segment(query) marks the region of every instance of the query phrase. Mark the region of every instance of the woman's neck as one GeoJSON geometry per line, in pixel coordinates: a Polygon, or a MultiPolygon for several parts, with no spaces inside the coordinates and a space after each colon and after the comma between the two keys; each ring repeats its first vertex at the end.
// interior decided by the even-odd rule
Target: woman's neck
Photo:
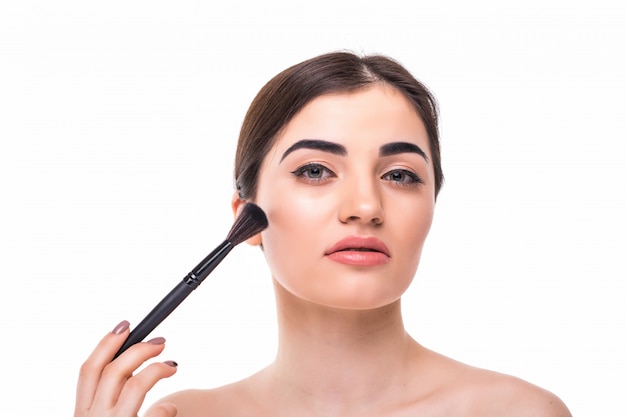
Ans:
{"type": "Polygon", "coordinates": [[[280,385],[280,392],[290,391],[289,398],[299,402],[306,401],[326,405],[335,404],[338,413],[343,409],[355,410],[355,406],[365,407],[382,400],[381,393],[407,385],[407,379],[414,371],[410,365],[419,347],[407,334],[403,325],[399,300],[387,306],[367,311],[352,311],[328,308],[312,304],[297,298],[276,284],[277,307],[279,328],[279,345],[276,360],[267,370],[272,379],[266,382],[280,385]]]}

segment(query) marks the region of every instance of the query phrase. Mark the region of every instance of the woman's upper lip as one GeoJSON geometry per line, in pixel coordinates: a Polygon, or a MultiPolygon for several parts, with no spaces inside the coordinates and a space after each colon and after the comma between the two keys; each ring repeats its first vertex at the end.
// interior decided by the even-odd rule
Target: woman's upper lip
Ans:
{"type": "Polygon", "coordinates": [[[369,250],[383,253],[383,254],[390,256],[388,247],[380,240],[375,237],[367,237],[349,236],[339,241],[326,251],[326,255],[328,255],[335,252],[353,249],[360,250],[369,250]]]}

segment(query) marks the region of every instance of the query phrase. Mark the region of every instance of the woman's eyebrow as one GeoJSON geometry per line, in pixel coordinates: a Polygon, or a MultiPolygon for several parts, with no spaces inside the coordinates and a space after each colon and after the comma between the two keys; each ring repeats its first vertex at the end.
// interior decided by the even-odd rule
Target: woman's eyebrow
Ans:
{"type": "Polygon", "coordinates": [[[318,150],[335,154],[342,156],[346,156],[347,152],[346,148],[342,145],[336,143],[323,140],[315,139],[304,139],[296,142],[287,149],[283,154],[280,160],[281,161],[288,155],[294,151],[301,148],[309,149],[318,150]]]}
{"type": "Polygon", "coordinates": [[[379,152],[379,156],[383,157],[388,156],[404,153],[415,153],[421,156],[428,162],[428,157],[424,151],[420,147],[413,143],[405,142],[392,142],[381,146],[379,152]]]}

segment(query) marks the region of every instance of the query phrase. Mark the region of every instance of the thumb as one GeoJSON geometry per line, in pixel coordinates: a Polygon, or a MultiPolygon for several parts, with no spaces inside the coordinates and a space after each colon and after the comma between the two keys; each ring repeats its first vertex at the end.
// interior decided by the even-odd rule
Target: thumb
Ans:
{"type": "Polygon", "coordinates": [[[144,417],[175,417],[177,414],[177,407],[172,403],[161,403],[151,407],[145,414],[144,417]]]}

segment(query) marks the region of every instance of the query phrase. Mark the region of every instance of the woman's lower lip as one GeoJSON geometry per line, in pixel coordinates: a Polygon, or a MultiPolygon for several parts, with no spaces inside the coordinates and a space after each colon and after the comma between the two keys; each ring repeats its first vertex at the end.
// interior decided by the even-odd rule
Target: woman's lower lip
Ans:
{"type": "Polygon", "coordinates": [[[375,266],[384,264],[389,262],[390,257],[383,253],[374,251],[339,251],[328,254],[327,257],[330,259],[337,262],[350,265],[365,266],[375,266]]]}

